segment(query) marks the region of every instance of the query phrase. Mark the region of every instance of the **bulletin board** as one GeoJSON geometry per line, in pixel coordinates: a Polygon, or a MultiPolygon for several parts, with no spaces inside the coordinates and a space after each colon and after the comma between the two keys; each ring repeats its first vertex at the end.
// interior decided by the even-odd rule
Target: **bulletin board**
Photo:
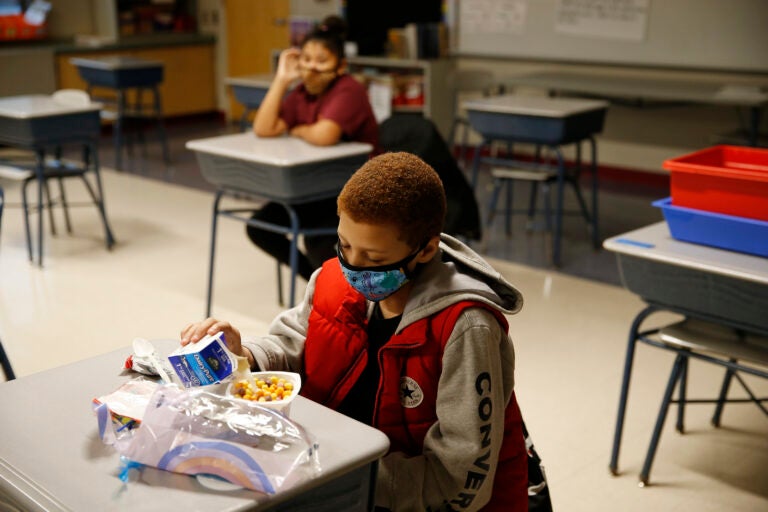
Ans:
{"type": "Polygon", "coordinates": [[[557,61],[748,72],[768,73],[768,0],[455,0],[454,6],[457,35],[453,54],[471,57],[503,57],[557,61]]]}

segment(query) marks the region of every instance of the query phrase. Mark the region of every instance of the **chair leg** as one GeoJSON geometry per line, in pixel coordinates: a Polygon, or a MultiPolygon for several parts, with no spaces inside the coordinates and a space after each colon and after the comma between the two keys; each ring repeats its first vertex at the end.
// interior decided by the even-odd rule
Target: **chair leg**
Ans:
{"type": "Polygon", "coordinates": [[[660,437],[674,390],[676,384],[680,378],[687,358],[686,354],[678,353],[674,362],[661,405],[645,460],[640,475],[640,487],[648,485],[650,471],[658,445],[660,437]]]}
{"type": "MultiPolygon", "coordinates": [[[[1,341],[0,342],[0,366],[2,367],[5,377],[7,381],[14,380],[15,378],[15,374],[9,359],[8,358],[1,341]]],[[[2,190],[1,188],[0,193],[1,195],[2,190]]],[[[0,209],[2,206],[0,203],[0,209]]]]}
{"type": "Polygon", "coordinates": [[[65,221],[65,225],[68,233],[72,233],[71,221],[68,209],[68,205],[66,197],[65,188],[63,182],[63,178],[59,177],[58,180],[59,190],[63,212],[65,221]]]}
{"type": "Polygon", "coordinates": [[[31,263],[33,260],[33,255],[30,224],[29,217],[29,206],[27,196],[27,187],[30,182],[29,180],[25,180],[22,185],[22,205],[23,215],[25,230],[26,239],[28,251],[28,258],[31,263]]]}
{"type": "MultiPolygon", "coordinates": [[[[720,427],[722,413],[727,397],[731,381],[735,372],[729,368],[726,371],[717,401],[715,409],[711,422],[714,427],[720,427]]],[[[736,362],[736,360],[731,357],[730,362],[736,362]]]]}
{"type": "MultiPolygon", "coordinates": [[[[46,208],[48,211],[51,232],[54,237],[57,233],[53,211],[53,202],[48,183],[46,178],[41,185],[45,188],[44,189],[46,197],[46,208]]],[[[43,215],[42,211],[38,214],[43,215]]]]}

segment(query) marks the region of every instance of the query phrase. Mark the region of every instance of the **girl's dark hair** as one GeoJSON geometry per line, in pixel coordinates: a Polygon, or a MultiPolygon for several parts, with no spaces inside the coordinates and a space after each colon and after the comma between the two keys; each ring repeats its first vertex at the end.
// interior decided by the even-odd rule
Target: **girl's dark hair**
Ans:
{"type": "Polygon", "coordinates": [[[344,45],[347,34],[347,25],[344,19],[336,15],[330,15],[324,19],[307,35],[302,44],[302,47],[309,42],[319,42],[340,60],[345,58],[344,49],[344,45]]]}

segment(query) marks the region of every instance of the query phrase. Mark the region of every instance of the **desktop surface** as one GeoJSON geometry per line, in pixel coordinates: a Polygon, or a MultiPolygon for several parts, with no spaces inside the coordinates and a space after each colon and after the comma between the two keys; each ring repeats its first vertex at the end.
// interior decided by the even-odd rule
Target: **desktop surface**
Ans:
{"type": "MultiPolygon", "coordinates": [[[[265,509],[315,489],[377,461],[388,450],[389,442],[383,433],[299,396],[292,403],[291,418],[306,427],[318,442],[322,472],[317,478],[271,497],[232,486],[217,490],[205,485],[205,480],[152,468],[143,468],[138,479],[124,483],[119,479],[120,463],[118,453],[100,440],[95,414],[91,410],[91,400],[117,389],[122,383],[140,375],[121,373],[124,360],[132,351],[127,348],[0,384],[0,405],[7,416],[0,426],[0,502],[7,496],[20,503],[24,510],[132,510],[139,511],[175,509],[244,511],[265,509]]],[[[153,342],[161,354],[169,353],[179,343],[173,339],[153,342]]]]}

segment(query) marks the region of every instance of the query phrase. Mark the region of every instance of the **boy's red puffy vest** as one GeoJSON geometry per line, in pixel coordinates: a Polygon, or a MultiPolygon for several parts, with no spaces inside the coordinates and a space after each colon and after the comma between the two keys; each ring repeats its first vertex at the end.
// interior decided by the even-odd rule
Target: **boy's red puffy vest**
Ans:
{"type": "MultiPolygon", "coordinates": [[[[437,389],[444,347],[461,312],[468,307],[482,307],[492,312],[506,331],[508,327],[506,319],[500,311],[478,302],[465,301],[455,304],[428,318],[415,322],[393,336],[378,353],[381,376],[373,414],[373,426],[384,432],[390,439],[390,450],[417,456],[422,453],[423,441],[428,429],[437,419],[435,414],[437,389]]],[[[366,304],[365,298],[347,284],[338,262],[334,259],[325,263],[317,279],[304,354],[304,371],[301,395],[332,408],[337,408],[364,369],[367,357],[366,304]]],[[[484,510],[518,510],[509,508],[511,503],[521,503],[521,510],[527,510],[527,461],[520,412],[513,393],[505,414],[505,434],[496,475],[492,500],[484,510]]],[[[489,384],[485,381],[486,375],[479,375],[474,388],[467,391],[482,394],[489,384]]],[[[468,482],[467,501],[474,493],[468,482]]],[[[456,502],[455,509],[460,510],[462,505],[456,502]]]]}

